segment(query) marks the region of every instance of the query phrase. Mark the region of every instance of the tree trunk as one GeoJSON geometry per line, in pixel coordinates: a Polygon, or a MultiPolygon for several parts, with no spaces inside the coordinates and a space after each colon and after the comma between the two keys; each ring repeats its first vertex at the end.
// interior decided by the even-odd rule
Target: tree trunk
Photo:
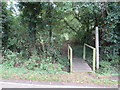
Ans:
{"type": "Polygon", "coordinates": [[[49,41],[51,46],[52,42],[52,7],[50,2],[49,1],[48,13],[48,17],[49,21],[48,19],[49,29],[49,41]]]}
{"type": "Polygon", "coordinates": [[[36,48],[36,23],[32,22],[29,22],[28,26],[29,28],[29,42],[30,40],[29,45],[30,43],[29,48],[29,56],[32,56],[30,55],[35,54],[36,48]]]}

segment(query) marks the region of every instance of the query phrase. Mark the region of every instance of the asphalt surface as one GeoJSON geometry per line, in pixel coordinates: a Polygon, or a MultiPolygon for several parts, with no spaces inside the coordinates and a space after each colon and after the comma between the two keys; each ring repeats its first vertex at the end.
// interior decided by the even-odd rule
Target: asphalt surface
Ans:
{"type": "MultiPolygon", "coordinates": [[[[81,88],[81,86],[72,86],[64,85],[66,86],[60,85],[44,85],[32,84],[20,83],[6,82],[0,82],[1,89],[2,88],[81,88]]],[[[82,86],[82,88],[83,88],[83,87],[82,86]]]]}
{"type": "Polygon", "coordinates": [[[116,86],[103,86],[89,85],[85,84],[87,85],[78,85],[64,84],[65,85],[60,84],[56,84],[48,83],[50,84],[46,83],[48,84],[40,83],[35,83],[21,82],[12,82],[4,81],[0,81],[0,87],[1,85],[0,89],[3,88],[119,88],[116,86]]]}

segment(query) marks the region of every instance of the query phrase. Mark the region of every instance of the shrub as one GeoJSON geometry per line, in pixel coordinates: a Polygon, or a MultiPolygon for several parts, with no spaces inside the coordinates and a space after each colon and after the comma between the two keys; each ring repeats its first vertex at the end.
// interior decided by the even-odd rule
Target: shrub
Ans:
{"type": "Polygon", "coordinates": [[[21,59],[17,56],[19,56],[19,53],[15,52],[12,52],[12,51],[8,49],[9,50],[5,50],[4,53],[4,61],[3,62],[5,66],[10,67],[16,67],[21,65],[22,64],[21,59]]]}
{"type": "Polygon", "coordinates": [[[51,55],[46,57],[46,55],[41,57],[39,55],[33,54],[28,58],[27,58],[23,56],[23,52],[21,51],[20,53],[14,52],[8,49],[9,50],[5,50],[4,53],[4,60],[3,62],[4,66],[8,67],[9,68],[18,67],[22,68],[20,67],[24,67],[28,69],[29,70],[38,70],[49,73],[53,73],[61,71],[64,69],[65,71],[65,66],[69,64],[69,63],[66,57],[61,55],[60,54],[56,52],[56,53],[51,51],[52,54],[53,52],[53,57],[51,57],[51,55]]]}
{"type": "Polygon", "coordinates": [[[49,73],[53,73],[62,71],[62,65],[58,64],[46,63],[41,63],[40,65],[40,69],[43,71],[45,71],[49,73]]]}
{"type": "Polygon", "coordinates": [[[118,73],[117,68],[113,66],[112,67],[112,63],[108,61],[103,60],[101,61],[100,62],[100,69],[96,71],[97,73],[102,74],[107,74],[118,73]]]}

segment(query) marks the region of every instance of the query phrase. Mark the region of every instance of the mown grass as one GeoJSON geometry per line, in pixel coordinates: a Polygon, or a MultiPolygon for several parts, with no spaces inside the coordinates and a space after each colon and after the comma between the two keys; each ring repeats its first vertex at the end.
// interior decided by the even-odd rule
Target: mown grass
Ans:
{"type": "MultiPolygon", "coordinates": [[[[3,77],[1,78],[8,79],[8,78],[15,79],[30,80],[36,80],[40,81],[38,80],[43,81],[60,81],[54,77],[49,77],[47,76],[48,72],[46,71],[34,70],[36,71],[30,70],[29,70],[23,67],[21,68],[17,68],[15,67],[11,68],[5,67],[2,65],[0,65],[1,69],[1,71],[0,75],[3,77]]],[[[62,71],[64,72],[57,72],[53,74],[62,73],[68,73],[66,72],[62,71]]]]}
{"type": "Polygon", "coordinates": [[[64,82],[69,83],[67,82],[71,83],[86,84],[91,84],[106,85],[116,85],[118,84],[118,80],[112,80],[109,78],[108,77],[100,78],[101,76],[98,77],[95,73],[74,73],[60,72],[52,74],[53,73],[48,73],[37,71],[28,70],[24,68],[7,68],[1,65],[0,66],[2,68],[2,72],[0,74],[2,77],[0,78],[6,79],[10,79],[25,80],[41,81],[44,81],[49,82],[47,81],[56,82],[64,82]]]}

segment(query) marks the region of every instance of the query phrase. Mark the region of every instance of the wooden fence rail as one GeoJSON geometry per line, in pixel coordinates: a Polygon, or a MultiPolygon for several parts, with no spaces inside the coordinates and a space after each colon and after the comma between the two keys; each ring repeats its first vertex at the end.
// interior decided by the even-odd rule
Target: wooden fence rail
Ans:
{"type": "Polygon", "coordinates": [[[72,72],[72,55],[73,57],[72,53],[72,49],[70,45],[68,43],[68,60],[70,60],[70,72],[72,72]]]}
{"type": "Polygon", "coordinates": [[[93,70],[95,73],[95,67],[96,61],[95,63],[96,52],[96,48],[93,47],[87,44],[84,44],[83,55],[83,59],[86,60],[86,46],[92,49],[93,51],[93,70]]]}

